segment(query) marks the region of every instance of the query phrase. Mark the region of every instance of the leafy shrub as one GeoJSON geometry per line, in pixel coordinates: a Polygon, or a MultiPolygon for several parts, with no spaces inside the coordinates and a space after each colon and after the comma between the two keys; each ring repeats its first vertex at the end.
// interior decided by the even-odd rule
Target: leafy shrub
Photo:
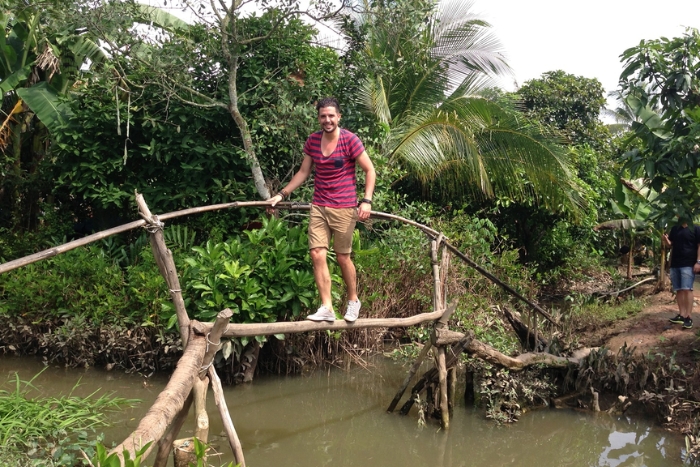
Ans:
{"type": "Polygon", "coordinates": [[[185,258],[186,268],[183,272],[183,283],[195,306],[191,312],[193,318],[204,321],[211,321],[219,311],[229,307],[234,313],[232,320],[239,323],[272,322],[300,316],[303,309],[311,308],[315,293],[314,280],[308,250],[307,234],[300,226],[290,227],[284,222],[275,218],[263,218],[261,229],[246,231],[244,236],[231,239],[224,243],[207,242],[205,246],[192,248],[197,256],[185,258]]]}

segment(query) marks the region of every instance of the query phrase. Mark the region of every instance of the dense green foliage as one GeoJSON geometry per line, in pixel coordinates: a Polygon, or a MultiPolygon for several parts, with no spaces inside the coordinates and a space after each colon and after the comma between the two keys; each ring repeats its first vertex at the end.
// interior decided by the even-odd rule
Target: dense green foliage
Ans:
{"type": "Polygon", "coordinates": [[[177,102],[163,101],[160,94],[147,91],[132,99],[108,80],[93,80],[75,89],[70,103],[76,118],[57,135],[53,168],[56,183],[54,198],[63,204],[76,203],[76,196],[83,204],[80,220],[91,220],[95,229],[114,225],[118,219],[130,219],[133,215],[133,195],[135,189],[144,195],[153,210],[164,212],[200,205],[220,203],[251,196],[250,188],[246,189],[246,165],[230,135],[232,129],[226,112],[219,110],[205,110],[189,107],[177,102]]]}
{"type": "Polygon", "coordinates": [[[700,187],[698,180],[700,165],[700,147],[697,142],[700,135],[700,33],[695,29],[688,29],[682,37],[670,39],[644,40],[622,54],[624,69],[620,77],[621,87],[621,96],[637,118],[630,126],[633,134],[628,143],[631,149],[624,154],[623,161],[633,177],[642,177],[651,189],[660,195],[652,202],[654,209],[651,216],[659,227],[674,223],[676,214],[688,220],[695,218],[700,200],[700,187]]]}
{"type": "Polygon", "coordinates": [[[273,217],[263,219],[261,229],[245,231],[243,236],[221,243],[208,242],[202,247],[193,247],[196,256],[186,258],[187,267],[183,270],[183,280],[187,285],[188,296],[192,297],[194,306],[192,312],[193,318],[205,321],[212,321],[218,312],[229,307],[234,313],[233,322],[245,323],[282,321],[298,318],[304,310],[311,309],[315,296],[313,275],[310,264],[306,231],[301,226],[291,226],[273,217]]]}
{"type": "Polygon", "coordinates": [[[559,70],[544,73],[542,78],[530,80],[525,83],[517,90],[516,95],[520,98],[528,116],[560,132],[564,144],[583,145],[599,145],[605,142],[604,135],[606,130],[599,118],[601,110],[605,104],[604,90],[601,83],[595,78],[578,77],[559,70]]]}
{"type": "MultiPolygon", "coordinates": [[[[11,259],[137,218],[132,195],[138,189],[154,213],[260,197],[288,181],[300,163],[305,137],[316,128],[314,101],[329,94],[341,97],[343,125],[361,136],[379,174],[372,208],[406,217],[444,232],[453,244],[526,297],[543,299],[543,286],[562,285],[606,268],[619,249],[617,233],[597,233],[592,228],[626,209],[611,206],[619,170],[614,158],[617,142],[598,119],[605,98],[597,80],[553,70],[509,95],[490,88],[492,78],[509,70],[487,23],[472,13],[469,3],[456,1],[402,0],[371,2],[341,21],[350,44],[341,52],[317,43],[316,30],[286,6],[266,7],[251,16],[234,9],[210,23],[188,25],[159,10],[141,7],[134,2],[49,2],[42,11],[36,3],[10,0],[3,3],[5,34],[0,45],[4,113],[8,116],[0,160],[0,258],[11,259]],[[61,73],[52,74],[38,59],[46,50],[56,55],[61,73]],[[38,92],[49,96],[58,113],[31,104],[38,92]],[[99,36],[108,56],[89,46],[99,36]]],[[[49,357],[89,365],[95,361],[72,359],[75,349],[103,349],[112,359],[128,354],[101,325],[137,332],[150,354],[177,352],[175,317],[169,293],[149,250],[146,234],[131,232],[0,276],[0,315],[17,327],[42,327],[38,353],[61,347],[49,357]],[[83,341],[101,341],[91,348],[83,341]]],[[[163,232],[177,264],[188,312],[193,319],[209,321],[226,306],[234,311],[234,322],[255,323],[300,319],[317,305],[304,222],[268,218],[255,207],[177,219],[163,232]]],[[[637,115],[627,167],[665,195],[654,204],[694,207],[697,167],[697,32],[689,32],[685,38],[647,42],[625,53],[624,96],[637,115]],[[651,75],[665,78],[651,84],[651,75]]],[[[372,317],[407,316],[432,309],[432,280],[425,235],[412,228],[378,220],[358,227],[354,247],[363,312],[372,317]]],[[[452,324],[459,331],[474,330],[479,339],[509,354],[520,346],[496,306],[518,307],[509,295],[474,270],[452,261],[448,293],[461,299],[452,324]]],[[[303,366],[307,355],[341,346],[377,347],[384,336],[427,340],[429,327],[417,327],[400,334],[327,333],[302,342],[271,341],[264,352],[282,351],[292,364],[303,366]]],[[[530,387],[483,388],[495,408],[505,393],[532,395],[530,387]]],[[[335,304],[342,310],[343,292],[339,272],[331,268],[335,304]]],[[[245,340],[224,345],[225,358],[241,359],[245,340]]],[[[309,201],[309,183],[294,193],[295,200],[309,201]]],[[[588,309],[562,311],[583,322],[588,309]]],[[[508,379],[486,367],[487,381],[508,379]]]]}
{"type": "Polygon", "coordinates": [[[118,255],[115,259],[108,256],[109,251],[94,247],[70,251],[53,259],[33,264],[0,276],[0,315],[28,318],[32,320],[60,320],[83,319],[94,324],[149,325],[167,325],[172,314],[172,308],[165,305],[169,299],[164,279],[160,276],[150,251],[141,249],[136,255],[137,261],[125,268],[120,267],[117,261],[127,253],[121,248],[112,250],[118,255]]]}

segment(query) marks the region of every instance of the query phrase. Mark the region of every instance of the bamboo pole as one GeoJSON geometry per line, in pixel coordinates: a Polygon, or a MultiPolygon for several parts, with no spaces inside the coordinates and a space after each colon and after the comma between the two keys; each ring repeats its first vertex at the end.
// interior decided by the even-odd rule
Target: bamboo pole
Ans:
{"type": "Polygon", "coordinates": [[[149,233],[149,238],[156,261],[161,272],[169,288],[171,298],[175,307],[181,337],[183,344],[186,348],[189,331],[189,317],[185,308],[180,285],[179,279],[171,252],[167,247],[164,240],[163,231],[163,225],[157,216],[152,215],[142,194],[135,193],[136,202],[139,208],[140,215],[146,220],[149,233]]]}
{"type": "Polygon", "coordinates": [[[526,298],[509,286],[484,269],[448,242],[445,240],[445,246],[451,250],[456,255],[470,266],[512,295],[529,305],[533,309],[539,313],[556,326],[557,324],[552,316],[538,305],[526,298]]]}
{"type": "Polygon", "coordinates": [[[143,220],[138,220],[130,223],[99,232],[79,239],[20,258],[1,264],[0,265],[0,274],[46,259],[50,258],[74,249],[109,237],[113,235],[129,231],[144,226],[147,222],[143,220]]]}
{"type": "MultiPolygon", "coordinates": [[[[433,321],[439,318],[443,312],[439,310],[433,312],[420,314],[405,318],[361,318],[352,323],[348,323],[343,320],[336,320],[332,322],[314,322],[309,320],[292,322],[258,323],[237,324],[233,323],[228,324],[222,336],[227,337],[247,337],[280,334],[301,333],[301,332],[330,330],[335,331],[353,329],[376,328],[404,327],[417,325],[424,322],[433,321]]],[[[205,334],[213,325],[209,323],[198,323],[205,334]]]]}

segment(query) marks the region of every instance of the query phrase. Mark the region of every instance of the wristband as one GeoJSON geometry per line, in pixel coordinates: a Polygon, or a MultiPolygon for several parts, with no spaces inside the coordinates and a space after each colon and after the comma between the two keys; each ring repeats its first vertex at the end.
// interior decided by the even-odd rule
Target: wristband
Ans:
{"type": "Polygon", "coordinates": [[[361,204],[365,203],[370,205],[371,207],[372,201],[371,199],[364,198],[360,200],[358,204],[358,208],[361,204]]]}
{"type": "Polygon", "coordinates": [[[284,189],[281,190],[277,193],[282,196],[282,199],[286,199],[289,195],[284,189]]]}

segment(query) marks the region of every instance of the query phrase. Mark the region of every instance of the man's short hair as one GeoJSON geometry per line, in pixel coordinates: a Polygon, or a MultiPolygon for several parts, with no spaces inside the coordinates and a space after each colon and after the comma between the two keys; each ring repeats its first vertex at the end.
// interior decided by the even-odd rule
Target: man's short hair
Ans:
{"type": "Polygon", "coordinates": [[[328,97],[321,99],[317,102],[316,106],[317,112],[326,107],[335,107],[335,108],[339,115],[341,112],[339,103],[337,99],[333,97],[328,97]]]}

